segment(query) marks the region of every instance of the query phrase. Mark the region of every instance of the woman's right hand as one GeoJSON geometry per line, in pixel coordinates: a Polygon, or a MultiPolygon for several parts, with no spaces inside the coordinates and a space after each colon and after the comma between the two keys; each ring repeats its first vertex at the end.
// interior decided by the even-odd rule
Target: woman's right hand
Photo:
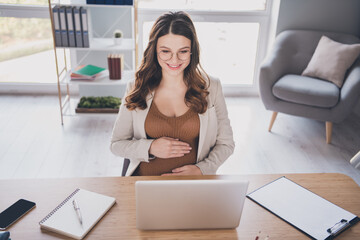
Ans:
{"type": "Polygon", "coordinates": [[[151,154],[157,157],[162,158],[170,158],[181,157],[188,153],[190,153],[191,148],[189,144],[185,142],[179,141],[179,139],[176,139],[168,137],[162,137],[153,141],[150,147],[149,152],[151,154]]]}

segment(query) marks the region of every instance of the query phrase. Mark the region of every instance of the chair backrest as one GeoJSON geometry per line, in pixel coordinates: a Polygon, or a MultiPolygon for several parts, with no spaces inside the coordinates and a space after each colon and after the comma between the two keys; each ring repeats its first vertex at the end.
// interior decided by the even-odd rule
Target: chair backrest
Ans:
{"type": "Polygon", "coordinates": [[[337,42],[348,44],[352,44],[359,43],[360,39],[353,35],[343,33],[327,32],[322,31],[300,30],[287,30],[282,32],[277,36],[276,41],[275,48],[280,51],[284,54],[288,55],[291,60],[291,68],[289,73],[296,74],[301,74],[308,64],[315,50],[322,35],[324,35],[337,42]]]}
{"type": "Polygon", "coordinates": [[[350,161],[350,162],[352,165],[353,166],[358,169],[360,170],[360,150],[350,161]]]}
{"type": "Polygon", "coordinates": [[[120,176],[126,176],[126,173],[130,163],[130,160],[126,158],[124,158],[123,166],[122,171],[122,175],[120,176]]]}

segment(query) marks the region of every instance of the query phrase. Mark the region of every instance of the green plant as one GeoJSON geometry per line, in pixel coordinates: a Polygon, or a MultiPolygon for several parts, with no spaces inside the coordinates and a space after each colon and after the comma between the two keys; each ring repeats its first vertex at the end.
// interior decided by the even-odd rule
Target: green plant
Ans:
{"type": "Polygon", "coordinates": [[[123,35],[122,31],[118,30],[115,30],[114,33],[114,38],[121,38],[123,35]]]}
{"type": "Polygon", "coordinates": [[[77,107],[80,108],[108,108],[119,109],[119,108],[121,104],[121,99],[116,97],[108,96],[104,97],[82,97],[79,102],[77,107]]]}

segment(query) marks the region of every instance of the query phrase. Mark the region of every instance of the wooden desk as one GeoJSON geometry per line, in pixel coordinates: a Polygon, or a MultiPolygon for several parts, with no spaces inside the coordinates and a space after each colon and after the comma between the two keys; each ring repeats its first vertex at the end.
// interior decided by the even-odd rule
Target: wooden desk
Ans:
{"type": "MultiPolygon", "coordinates": [[[[0,200],[0,212],[19,198],[24,198],[36,202],[37,207],[15,224],[9,228],[12,239],[68,239],[61,235],[41,230],[38,222],[69,194],[78,187],[115,197],[116,203],[100,222],[91,230],[85,239],[217,239],[246,239],[253,240],[260,230],[262,240],[269,234],[271,240],[310,239],[302,233],[248,199],[246,199],[239,227],[235,229],[221,230],[167,231],[141,231],[136,229],[136,215],[134,189],[134,184],[136,180],[181,179],[225,179],[232,178],[250,180],[248,192],[253,190],[283,175],[242,175],[240,176],[214,176],[192,177],[119,177],[97,178],[55,179],[4,180],[0,180],[1,195],[0,200]]],[[[332,202],[353,213],[360,216],[360,187],[349,177],[341,174],[331,173],[321,174],[285,174],[285,176],[332,202]]],[[[360,239],[360,223],[342,233],[339,239],[360,239]]]]}

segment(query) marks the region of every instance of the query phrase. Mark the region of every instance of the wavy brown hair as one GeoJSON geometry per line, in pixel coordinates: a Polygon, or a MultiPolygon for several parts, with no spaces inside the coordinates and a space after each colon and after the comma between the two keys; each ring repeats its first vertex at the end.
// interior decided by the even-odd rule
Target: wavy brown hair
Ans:
{"type": "Polygon", "coordinates": [[[135,85],[134,87],[126,98],[126,107],[130,110],[135,110],[136,108],[143,109],[147,108],[146,98],[148,94],[158,87],[162,78],[162,69],[158,62],[156,49],[158,39],[163,36],[171,33],[176,35],[180,35],[188,38],[191,42],[191,57],[189,65],[184,69],[184,81],[187,87],[187,91],[185,95],[185,103],[189,108],[198,113],[205,113],[208,104],[206,98],[209,93],[207,89],[208,89],[210,81],[208,76],[199,63],[200,55],[199,45],[194,25],[189,15],[181,11],[179,12],[169,12],[159,17],[156,21],[151,30],[148,45],[144,53],[143,59],[139,68],[135,75],[135,85]]]}

